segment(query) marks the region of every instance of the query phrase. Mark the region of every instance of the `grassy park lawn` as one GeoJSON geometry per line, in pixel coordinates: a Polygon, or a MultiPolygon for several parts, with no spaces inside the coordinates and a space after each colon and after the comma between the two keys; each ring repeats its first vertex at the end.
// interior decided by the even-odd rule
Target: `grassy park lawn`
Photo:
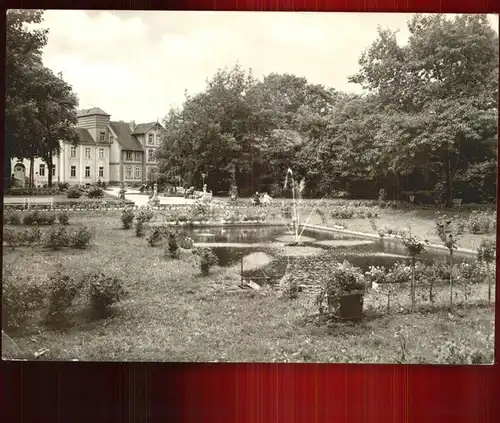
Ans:
{"type": "MultiPolygon", "coordinates": [[[[440,361],[439,348],[447,348],[446,341],[467,341],[468,348],[487,352],[486,362],[492,359],[494,309],[486,304],[485,286],[477,287],[467,306],[461,306],[459,300],[454,315],[448,314],[446,287],[434,310],[424,308],[413,314],[399,312],[395,309],[388,313],[372,314],[360,323],[327,323],[318,321],[314,298],[304,293],[296,300],[280,298],[271,290],[231,292],[239,278],[238,270],[214,267],[205,278],[190,260],[165,257],[163,247],[148,247],[144,238],[136,237],[133,230],[121,230],[120,212],[91,212],[71,213],[71,227],[88,226],[94,229],[95,238],[87,250],[68,250],[52,251],[36,248],[4,248],[3,272],[15,272],[21,277],[30,275],[42,280],[59,269],[76,277],[87,272],[102,272],[122,279],[127,296],[115,306],[113,316],[104,320],[94,320],[88,315],[86,297],[78,297],[71,309],[69,325],[63,329],[47,329],[36,318],[26,330],[11,336],[20,348],[30,355],[43,348],[50,350],[41,359],[57,360],[224,361],[300,361],[353,362],[440,361]],[[399,326],[405,327],[406,334],[397,336],[399,326]]],[[[415,212],[415,218],[422,230],[430,230],[433,222],[415,212]]],[[[393,223],[398,212],[388,211],[387,221],[393,223]]],[[[365,299],[368,306],[376,302],[369,293],[365,299]]],[[[398,294],[403,301],[409,294],[405,291],[398,294]]],[[[348,220],[348,228],[353,229],[354,220],[348,220]]]]}

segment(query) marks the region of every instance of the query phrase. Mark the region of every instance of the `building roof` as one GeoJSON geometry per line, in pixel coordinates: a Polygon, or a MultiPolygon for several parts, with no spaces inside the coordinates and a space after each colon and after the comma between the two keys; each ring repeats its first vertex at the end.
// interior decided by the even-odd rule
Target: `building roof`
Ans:
{"type": "Polygon", "coordinates": [[[142,145],[132,134],[129,123],[123,122],[110,122],[110,126],[117,136],[118,142],[123,150],[138,151],[143,151],[142,145]]]}
{"type": "Polygon", "coordinates": [[[77,117],[81,117],[94,115],[111,116],[105,112],[101,109],[97,107],[94,107],[94,108],[78,110],[77,113],[77,117]]]}
{"type": "Polygon", "coordinates": [[[162,127],[160,123],[159,125],[159,122],[150,122],[148,123],[143,123],[137,124],[133,132],[134,136],[136,134],[144,134],[150,130],[153,127],[158,124],[161,128],[162,127]]]}
{"type": "Polygon", "coordinates": [[[94,145],[96,144],[90,133],[89,133],[87,129],[79,127],[75,127],[74,129],[78,137],[78,143],[81,144],[90,145],[94,145]]]}

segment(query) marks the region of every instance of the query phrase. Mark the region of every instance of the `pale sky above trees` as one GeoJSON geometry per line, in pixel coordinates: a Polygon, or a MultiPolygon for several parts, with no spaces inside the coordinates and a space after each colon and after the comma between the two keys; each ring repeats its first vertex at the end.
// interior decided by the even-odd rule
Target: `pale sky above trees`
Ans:
{"type": "MultiPolygon", "coordinates": [[[[42,25],[50,30],[47,46],[44,51],[44,64],[57,73],[62,71],[64,79],[71,84],[80,101],[80,108],[100,107],[112,115],[112,119],[146,121],[162,119],[171,107],[183,105],[185,89],[192,94],[204,90],[206,79],[212,77],[218,68],[231,67],[238,63],[244,68],[252,68],[254,75],[259,78],[272,72],[293,74],[305,77],[312,83],[323,84],[343,91],[360,92],[359,86],[348,83],[347,78],[359,69],[358,60],[362,52],[377,38],[377,25],[399,31],[398,40],[403,43],[409,38],[406,22],[412,18],[412,14],[328,13],[195,12],[166,12],[47,10],[42,25]]],[[[498,33],[498,16],[490,15],[490,22],[498,33]]]]}

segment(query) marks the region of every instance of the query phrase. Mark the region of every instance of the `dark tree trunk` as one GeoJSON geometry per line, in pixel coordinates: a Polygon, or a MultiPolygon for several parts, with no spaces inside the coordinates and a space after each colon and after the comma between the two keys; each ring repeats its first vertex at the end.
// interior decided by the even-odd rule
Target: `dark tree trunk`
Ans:
{"type": "Polygon", "coordinates": [[[5,192],[9,188],[12,181],[12,175],[11,158],[6,156],[5,154],[4,161],[4,190],[5,192]]]}
{"type": "Polygon", "coordinates": [[[52,187],[52,177],[53,159],[53,155],[51,151],[50,154],[49,152],[46,159],[48,170],[48,186],[49,188],[52,187]]]}
{"type": "Polygon", "coordinates": [[[445,186],[446,190],[446,194],[445,203],[447,208],[451,208],[453,205],[453,181],[451,165],[450,160],[450,153],[448,149],[447,154],[445,160],[445,176],[446,184],[445,186]]]}
{"type": "Polygon", "coordinates": [[[30,160],[30,169],[29,182],[29,186],[30,188],[34,188],[34,157],[31,157],[30,160]]]}

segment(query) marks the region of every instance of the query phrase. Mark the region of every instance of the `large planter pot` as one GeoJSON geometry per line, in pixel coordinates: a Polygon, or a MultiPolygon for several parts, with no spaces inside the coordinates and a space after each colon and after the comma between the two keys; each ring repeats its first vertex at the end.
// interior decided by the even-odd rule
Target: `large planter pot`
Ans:
{"type": "Polygon", "coordinates": [[[364,291],[359,290],[357,291],[346,292],[339,296],[338,304],[331,304],[329,299],[329,304],[330,308],[337,306],[337,313],[340,318],[347,320],[361,320],[363,316],[364,291]]]}

